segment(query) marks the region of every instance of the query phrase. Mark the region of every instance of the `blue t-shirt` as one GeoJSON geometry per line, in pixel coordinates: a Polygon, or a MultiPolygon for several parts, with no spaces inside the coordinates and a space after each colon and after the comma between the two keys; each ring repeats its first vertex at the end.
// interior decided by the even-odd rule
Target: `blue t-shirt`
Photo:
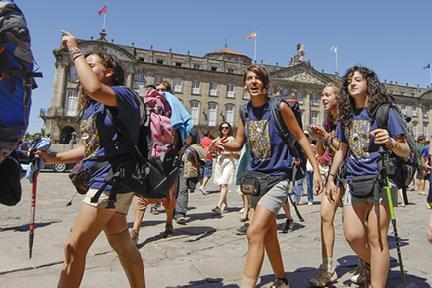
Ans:
{"type": "Polygon", "coordinates": [[[251,172],[255,171],[265,173],[272,176],[290,176],[289,173],[292,167],[292,157],[289,151],[289,147],[283,141],[280,137],[272,116],[271,113],[269,102],[260,107],[252,107],[251,102],[247,102],[246,109],[248,114],[248,118],[245,124],[246,134],[250,152],[248,156],[247,172],[251,172]]]}
{"type": "Polygon", "coordinates": [[[421,150],[421,155],[423,158],[427,158],[428,157],[429,145],[429,144],[425,145],[421,150]]]}
{"type": "MultiPolygon", "coordinates": [[[[352,121],[352,129],[345,129],[341,121],[338,123],[337,132],[337,136],[338,140],[349,145],[349,150],[347,158],[347,178],[350,179],[356,176],[379,174],[378,163],[380,156],[379,152],[369,152],[370,145],[373,144],[374,140],[370,133],[377,128],[377,124],[369,116],[368,111],[365,107],[361,109],[355,109],[352,121]]],[[[404,131],[394,110],[390,108],[387,126],[387,130],[390,136],[393,138],[400,136],[404,136],[404,131]]]]}
{"type": "Polygon", "coordinates": [[[163,92],[167,100],[170,105],[172,111],[170,121],[173,128],[178,130],[183,140],[187,138],[193,125],[191,116],[182,103],[176,96],[168,92],[163,92]]]}
{"type": "MultiPolygon", "coordinates": [[[[94,101],[86,108],[81,119],[81,135],[85,149],[84,161],[83,165],[86,167],[94,167],[99,163],[106,160],[110,163],[100,168],[93,173],[89,182],[90,189],[98,189],[104,184],[106,176],[112,167],[115,172],[119,164],[129,161],[132,161],[130,140],[124,137],[119,137],[116,129],[113,125],[111,117],[107,111],[108,108],[111,115],[117,119],[117,122],[121,123],[126,132],[136,144],[138,140],[140,120],[139,104],[137,98],[129,88],[122,86],[117,86],[112,88],[117,98],[118,107],[108,107],[98,102],[94,101]]],[[[112,186],[107,186],[104,190],[110,192],[112,186]]],[[[120,189],[119,192],[127,192],[120,189]]]]}

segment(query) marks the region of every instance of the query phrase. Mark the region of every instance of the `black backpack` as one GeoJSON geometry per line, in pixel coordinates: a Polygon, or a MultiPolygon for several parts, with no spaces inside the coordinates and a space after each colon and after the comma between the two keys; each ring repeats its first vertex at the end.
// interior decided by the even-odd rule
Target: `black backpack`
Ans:
{"type": "Polygon", "coordinates": [[[391,103],[383,103],[375,109],[372,115],[372,119],[376,121],[378,128],[387,129],[387,126],[390,108],[395,111],[405,135],[405,139],[409,146],[410,150],[410,155],[407,157],[400,157],[390,152],[387,168],[387,174],[397,185],[398,189],[406,188],[410,185],[414,178],[414,175],[418,168],[418,157],[415,138],[411,130],[409,129],[407,124],[410,119],[403,115],[398,106],[391,103]]]}
{"type": "MultiPolygon", "coordinates": [[[[297,99],[287,96],[277,95],[275,96],[269,97],[269,103],[271,111],[272,116],[276,127],[280,136],[284,143],[289,146],[289,150],[292,156],[297,159],[300,163],[294,166],[293,172],[295,175],[295,180],[299,180],[304,178],[306,173],[306,167],[307,159],[301,147],[296,140],[290,133],[286,126],[281,114],[280,107],[281,102],[285,102],[291,109],[294,114],[298,124],[303,131],[302,117],[299,103],[297,99]]],[[[246,123],[248,118],[249,118],[247,110],[247,104],[240,107],[240,115],[243,122],[246,123]]]]}

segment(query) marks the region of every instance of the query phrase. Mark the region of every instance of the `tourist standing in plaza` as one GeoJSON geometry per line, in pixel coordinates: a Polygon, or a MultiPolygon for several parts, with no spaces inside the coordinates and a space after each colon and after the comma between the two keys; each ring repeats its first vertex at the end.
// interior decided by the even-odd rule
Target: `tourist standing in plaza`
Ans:
{"type": "MultiPolygon", "coordinates": [[[[248,156],[247,173],[260,172],[266,174],[276,180],[274,185],[263,195],[250,197],[251,207],[256,207],[254,215],[247,231],[248,243],[248,250],[241,287],[244,288],[255,287],[262,266],[265,250],[268,256],[276,278],[272,287],[289,287],[286,277],[277,235],[276,215],[287,199],[290,173],[293,163],[289,148],[280,137],[270,110],[270,100],[268,96],[270,81],[268,74],[264,68],[256,65],[248,66],[244,76],[244,87],[250,96],[250,100],[245,107],[245,111],[249,116],[239,122],[235,140],[229,143],[224,143],[218,140],[213,145],[223,151],[239,151],[247,141],[250,152],[248,156]]],[[[293,113],[285,102],[280,102],[280,108],[283,119],[291,134],[297,140],[314,167],[314,180],[317,193],[321,191],[322,183],[317,162],[310,145],[299,126],[293,113]]]]}
{"type": "MultiPolygon", "coordinates": [[[[236,161],[239,157],[239,152],[220,151],[217,156],[215,161],[215,165],[214,182],[218,185],[220,189],[220,193],[219,200],[217,204],[212,210],[215,214],[221,215],[224,213],[228,212],[227,197],[229,184],[234,184],[235,171],[236,165],[236,161]]],[[[231,124],[227,122],[222,122],[219,127],[219,136],[215,140],[219,142],[227,144],[231,143],[235,139],[232,135],[232,129],[231,124]]]]}
{"type": "Polygon", "coordinates": [[[205,188],[212,175],[213,163],[213,158],[208,148],[211,144],[214,139],[212,135],[210,135],[210,131],[206,128],[203,133],[203,136],[200,141],[201,146],[205,149],[206,153],[206,161],[203,168],[202,169],[202,177],[201,184],[199,188],[199,189],[203,195],[206,195],[210,193],[205,188]]]}
{"type": "MultiPolygon", "coordinates": [[[[357,255],[367,263],[361,272],[367,280],[367,284],[375,288],[384,288],[387,280],[390,261],[388,242],[388,228],[390,221],[390,212],[385,188],[381,185],[379,165],[382,160],[378,149],[381,145],[385,147],[387,153],[391,152],[402,157],[407,157],[410,152],[409,147],[405,140],[404,130],[395,111],[390,108],[386,128],[377,128],[376,122],[371,117],[371,113],[382,103],[389,102],[384,86],[380,83],[376,74],[371,70],[365,67],[354,66],[347,71],[343,78],[343,84],[341,96],[339,103],[340,119],[337,130],[337,136],[340,143],[339,149],[334,156],[328,179],[326,193],[332,204],[340,195],[339,189],[335,184],[336,176],[343,161],[346,157],[346,176],[348,185],[344,198],[344,229],[346,240],[357,255]],[[370,282],[368,277],[370,272],[370,282]]],[[[397,189],[393,179],[390,179],[392,198],[397,203],[397,189]]]]}
{"type": "MultiPolygon", "coordinates": [[[[142,258],[136,247],[132,242],[128,232],[126,217],[133,196],[133,192],[118,194],[114,209],[107,208],[109,194],[112,188],[109,184],[96,203],[90,202],[93,195],[104,185],[105,179],[110,170],[116,171],[117,167],[124,162],[131,161],[129,139],[118,133],[113,124],[112,117],[116,117],[117,121],[123,124],[132,140],[137,142],[138,138],[140,118],[140,102],[132,90],[124,86],[124,73],[119,60],[113,56],[100,52],[91,52],[84,55],[78,46],[77,40],[71,33],[61,31],[63,35],[62,42],[63,46],[69,53],[78,75],[81,87],[80,103],[81,111],[81,129],[82,145],[72,150],[54,154],[38,151],[37,153],[44,158],[46,164],[57,163],[73,163],[81,160],[79,165],[89,173],[85,183],[89,188],[64,248],[65,258],[63,267],[59,281],[58,287],[80,287],[84,271],[87,252],[94,241],[103,230],[109,243],[118,256],[129,281],[131,287],[144,287],[144,270],[142,258]]],[[[121,191],[122,187],[113,187],[121,191]]]]}
{"type": "MultiPolygon", "coordinates": [[[[322,179],[327,179],[329,170],[333,156],[339,148],[340,143],[336,138],[336,125],[339,114],[338,109],[341,88],[333,83],[329,83],[324,88],[321,94],[321,101],[327,115],[322,125],[311,125],[312,133],[317,137],[317,151],[320,156],[319,160],[322,179]]],[[[314,287],[325,287],[329,285],[337,279],[333,257],[335,239],[334,220],[336,211],[339,205],[345,190],[339,189],[333,202],[330,202],[325,194],[322,195],[321,200],[320,212],[321,222],[321,244],[322,262],[318,269],[316,275],[308,281],[314,287]]]]}
{"type": "Polygon", "coordinates": [[[417,193],[421,195],[426,195],[425,187],[426,181],[428,174],[424,165],[424,163],[422,155],[422,151],[425,146],[425,136],[422,134],[418,136],[417,141],[418,164],[418,168],[416,174],[416,183],[417,193]]]}

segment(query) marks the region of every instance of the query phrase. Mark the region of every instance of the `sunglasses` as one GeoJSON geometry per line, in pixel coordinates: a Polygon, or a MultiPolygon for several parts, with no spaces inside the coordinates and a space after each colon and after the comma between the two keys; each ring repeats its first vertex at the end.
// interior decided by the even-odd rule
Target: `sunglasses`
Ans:
{"type": "Polygon", "coordinates": [[[224,127],[221,127],[221,129],[228,129],[230,128],[226,126],[222,126],[224,127]]]}

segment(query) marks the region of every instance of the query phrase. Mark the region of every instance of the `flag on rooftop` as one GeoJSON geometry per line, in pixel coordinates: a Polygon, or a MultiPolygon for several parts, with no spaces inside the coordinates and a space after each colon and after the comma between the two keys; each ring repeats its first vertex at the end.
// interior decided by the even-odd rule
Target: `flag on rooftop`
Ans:
{"type": "Polygon", "coordinates": [[[430,63],[428,64],[427,65],[422,68],[424,69],[430,69],[431,68],[431,64],[430,63]]]}
{"type": "Polygon", "coordinates": [[[337,46],[333,46],[330,48],[330,52],[331,51],[335,53],[337,53],[337,46]]]}
{"type": "Polygon", "coordinates": [[[107,12],[107,7],[105,4],[103,7],[98,10],[98,12],[99,16],[100,16],[105,13],[107,12]]]}
{"type": "Polygon", "coordinates": [[[257,32],[254,32],[250,34],[245,37],[247,39],[256,39],[257,34],[255,33],[257,32]]]}

